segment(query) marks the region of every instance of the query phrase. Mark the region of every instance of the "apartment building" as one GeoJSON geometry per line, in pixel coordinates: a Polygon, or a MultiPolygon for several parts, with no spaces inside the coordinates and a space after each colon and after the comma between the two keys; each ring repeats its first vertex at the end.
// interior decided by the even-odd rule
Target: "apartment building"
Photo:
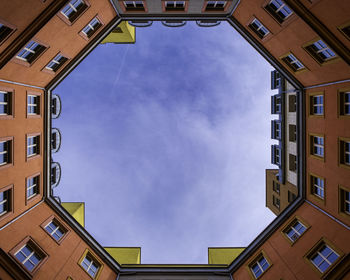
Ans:
{"type": "MultiPolygon", "coordinates": [[[[24,1],[14,0],[0,3],[0,272],[2,279],[115,279],[120,278],[165,279],[217,279],[350,279],[350,230],[349,221],[350,211],[349,124],[350,54],[349,49],[350,3],[340,0],[266,0],[216,1],[194,0],[177,1],[151,0],[136,1],[82,0],[32,0],[24,1]],[[83,204],[64,204],[53,194],[61,176],[60,165],[54,161],[54,153],[59,150],[61,140],[59,128],[54,128],[52,120],[60,115],[61,102],[58,95],[53,95],[52,91],[84,58],[99,43],[114,30],[116,35],[121,20],[126,20],[135,26],[149,26],[155,19],[170,27],[182,26],[186,20],[195,20],[201,26],[213,26],[225,20],[243,36],[276,70],[273,84],[278,93],[273,96],[272,105],[276,119],[272,124],[272,136],[278,143],[272,151],[272,159],[278,168],[267,171],[266,187],[270,187],[271,210],[279,216],[243,250],[231,250],[204,265],[141,265],[139,249],[126,250],[115,248],[104,248],[85,229],[83,204]],[[285,190],[295,194],[289,202],[285,190]]],[[[130,30],[126,25],[121,30],[130,30]]]]}

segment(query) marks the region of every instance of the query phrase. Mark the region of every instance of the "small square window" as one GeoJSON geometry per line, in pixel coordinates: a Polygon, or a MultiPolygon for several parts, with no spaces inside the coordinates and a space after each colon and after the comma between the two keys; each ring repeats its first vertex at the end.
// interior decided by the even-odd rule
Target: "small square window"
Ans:
{"type": "Polygon", "coordinates": [[[273,197],[273,204],[276,208],[280,209],[280,199],[274,196],[273,197]]]}
{"type": "Polygon", "coordinates": [[[347,140],[343,139],[339,141],[339,156],[340,164],[345,165],[350,167],[350,140],[347,140]]]}
{"type": "Polygon", "coordinates": [[[5,166],[12,163],[12,158],[13,156],[12,152],[13,144],[13,138],[8,138],[1,138],[0,141],[0,167],[5,166]]]}
{"type": "Polygon", "coordinates": [[[336,261],[339,258],[340,254],[338,253],[333,249],[326,242],[322,241],[310,254],[308,254],[307,258],[318,270],[321,274],[324,274],[336,261]]]}
{"type": "Polygon", "coordinates": [[[312,135],[310,137],[310,154],[320,158],[324,158],[324,137],[312,135]]]}
{"type": "Polygon", "coordinates": [[[0,219],[6,216],[7,216],[7,214],[12,212],[13,206],[13,185],[12,185],[4,188],[0,189],[0,219]]]}
{"type": "Polygon", "coordinates": [[[227,4],[227,1],[208,1],[206,2],[205,11],[224,11],[227,4]]]}
{"type": "Polygon", "coordinates": [[[14,29],[1,22],[0,23],[0,44],[4,42],[11,34],[14,30],[14,29]]]}
{"type": "Polygon", "coordinates": [[[66,236],[68,233],[68,231],[65,226],[63,226],[61,222],[53,216],[51,216],[45,221],[41,224],[41,226],[51,237],[56,243],[60,244],[66,236]]]}
{"type": "Polygon", "coordinates": [[[85,1],[81,0],[70,0],[69,3],[59,12],[71,23],[72,23],[86,10],[88,6],[85,1]]]}
{"type": "Polygon", "coordinates": [[[283,62],[285,62],[290,69],[294,72],[297,72],[306,69],[304,65],[292,54],[288,54],[288,55],[281,58],[283,62]]]}
{"type": "Polygon", "coordinates": [[[27,201],[39,194],[40,190],[40,174],[36,175],[35,175],[26,179],[26,197],[27,201]]]}
{"type": "Polygon", "coordinates": [[[295,155],[291,154],[289,154],[289,170],[295,172],[296,172],[297,168],[297,159],[295,155]]]}
{"type": "Polygon", "coordinates": [[[9,116],[13,116],[13,92],[11,91],[6,91],[0,90],[0,118],[8,118],[9,116]]]}
{"type": "Polygon", "coordinates": [[[270,265],[266,258],[263,254],[260,254],[249,266],[250,270],[252,273],[255,279],[257,279],[268,269],[270,265]]]}
{"type": "Polygon", "coordinates": [[[40,44],[34,40],[32,40],[17,54],[16,58],[29,64],[29,65],[33,63],[39,56],[41,54],[46,50],[46,47],[45,46],[40,44]]]}
{"type": "Polygon", "coordinates": [[[28,92],[27,95],[27,117],[40,117],[41,113],[40,107],[41,103],[40,101],[41,97],[41,95],[40,93],[28,92]]]}
{"type": "Polygon", "coordinates": [[[83,28],[82,33],[88,38],[92,37],[92,36],[102,25],[101,21],[96,17],[95,17],[83,28]]]}
{"type": "Polygon", "coordinates": [[[339,192],[340,199],[339,204],[341,213],[343,213],[350,216],[350,192],[349,190],[342,187],[340,187],[339,192]]]}
{"type": "Polygon", "coordinates": [[[268,35],[271,32],[257,19],[255,17],[249,25],[250,29],[261,39],[268,35]]]}
{"type": "Polygon", "coordinates": [[[40,135],[35,135],[33,136],[27,136],[27,158],[34,157],[32,156],[40,155],[40,135]]]}
{"type": "Polygon", "coordinates": [[[289,112],[296,112],[296,95],[294,94],[292,94],[288,96],[288,101],[289,112]]]}
{"type": "Polygon", "coordinates": [[[165,10],[168,11],[184,11],[185,9],[185,3],[186,5],[185,1],[165,1],[165,10]]]}
{"type": "Polygon", "coordinates": [[[45,68],[46,69],[50,71],[57,72],[63,65],[63,64],[69,59],[60,54],[58,54],[49,62],[45,68]]]}
{"type": "Polygon", "coordinates": [[[278,194],[280,194],[280,184],[278,182],[274,181],[273,182],[273,191],[274,191],[278,194]]]}
{"type": "Polygon", "coordinates": [[[86,251],[81,259],[79,263],[82,268],[94,279],[96,279],[100,273],[102,269],[102,266],[100,262],[87,250],[86,251]]]}
{"type": "Polygon", "coordinates": [[[271,0],[265,7],[265,8],[280,24],[284,22],[287,18],[293,14],[293,11],[281,0],[271,0]]]}
{"type": "Polygon", "coordinates": [[[337,56],[322,40],[318,40],[314,42],[310,44],[309,44],[304,47],[307,52],[318,62],[321,64],[322,64],[328,61],[337,57],[337,56]]]}
{"type": "Polygon", "coordinates": [[[340,107],[339,114],[342,116],[350,116],[350,91],[345,91],[347,92],[339,92],[339,103],[340,107]]]}
{"type": "Polygon", "coordinates": [[[32,276],[47,259],[48,255],[40,248],[40,246],[35,243],[34,240],[27,236],[24,240],[9,252],[22,267],[32,276]]]}
{"type": "Polygon", "coordinates": [[[145,11],[145,9],[143,1],[123,1],[124,6],[126,11],[145,11]]]}
{"type": "Polygon", "coordinates": [[[284,233],[293,244],[297,239],[299,239],[301,235],[305,232],[307,228],[302,222],[297,219],[295,219],[289,224],[285,230],[283,230],[284,233]]]}
{"type": "Polygon", "coordinates": [[[290,124],[289,127],[289,141],[292,142],[296,142],[296,125],[290,124]]]}
{"type": "Polygon", "coordinates": [[[325,190],[324,179],[314,175],[311,175],[310,178],[311,190],[311,194],[312,194],[323,200],[325,200],[324,199],[325,190]]]}

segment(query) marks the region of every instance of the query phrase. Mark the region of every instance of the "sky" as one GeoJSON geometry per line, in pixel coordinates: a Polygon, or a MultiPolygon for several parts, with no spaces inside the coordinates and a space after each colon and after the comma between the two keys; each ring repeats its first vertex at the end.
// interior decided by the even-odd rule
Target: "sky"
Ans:
{"type": "Polygon", "coordinates": [[[102,246],[141,247],[141,262],[157,264],[170,263],[193,264],[208,263],[207,247],[245,247],[276,217],[265,205],[265,168],[276,168],[270,163],[271,129],[270,97],[273,93],[270,88],[270,71],[274,69],[226,22],[212,28],[200,28],[193,21],[180,28],[168,28],[155,21],[151,27],[136,29],[136,44],[110,44],[100,45],[53,91],[62,98],[62,115],[52,123],[62,131],[62,145],[60,151],[52,156],[54,160],[60,162],[62,169],[62,178],[54,193],[65,202],[85,202],[85,224],[88,231],[102,246]]]}

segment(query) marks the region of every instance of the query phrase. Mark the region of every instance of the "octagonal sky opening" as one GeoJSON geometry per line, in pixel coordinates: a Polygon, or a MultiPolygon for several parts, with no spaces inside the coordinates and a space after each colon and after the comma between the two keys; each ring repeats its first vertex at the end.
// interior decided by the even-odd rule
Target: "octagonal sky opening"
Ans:
{"type": "Polygon", "coordinates": [[[117,44],[98,45],[94,50],[53,92],[62,96],[63,110],[61,117],[53,121],[53,127],[58,127],[62,132],[63,138],[61,150],[52,157],[61,163],[63,176],[59,186],[53,192],[64,201],[84,201],[86,205],[86,228],[102,246],[142,246],[142,263],[207,263],[207,247],[246,247],[275,217],[265,206],[265,168],[277,168],[270,163],[270,147],[272,143],[270,132],[270,120],[274,118],[270,111],[270,96],[275,93],[270,90],[270,71],[274,69],[226,21],[214,28],[199,28],[193,21],[180,28],[166,28],[156,21],[150,28],[136,29],[136,44],[117,44]]]}

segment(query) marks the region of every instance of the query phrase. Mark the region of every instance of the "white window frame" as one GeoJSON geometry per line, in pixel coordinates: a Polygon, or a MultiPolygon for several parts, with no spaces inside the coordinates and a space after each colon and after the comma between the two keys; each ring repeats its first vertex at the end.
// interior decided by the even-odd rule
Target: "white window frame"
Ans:
{"type": "MultiPolygon", "coordinates": [[[[40,99],[40,96],[38,95],[28,94],[27,97],[27,114],[30,115],[39,115],[39,113],[34,113],[30,112],[33,110],[28,110],[28,108],[32,107],[37,108],[38,104],[36,103],[29,103],[28,101],[28,97],[34,97],[34,100],[36,100],[36,98],[40,99]]],[[[37,109],[34,109],[34,111],[37,111],[37,109]]]]}
{"type": "Polygon", "coordinates": [[[28,158],[39,154],[41,153],[38,153],[38,148],[39,150],[38,143],[36,142],[40,142],[40,136],[38,135],[34,135],[36,136],[28,136],[27,138],[27,156],[28,158]],[[33,153],[29,153],[29,149],[32,148],[33,148],[33,153]],[[29,143],[32,141],[32,144],[29,143]]]}
{"type": "Polygon", "coordinates": [[[349,191],[345,190],[343,190],[344,194],[344,201],[341,203],[345,204],[343,206],[344,208],[344,212],[349,215],[350,215],[350,211],[349,211],[346,209],[350,208],[350,197],[348,201],[346,198],[346,193],[350,193],[349,191]],[[347,206],[348,204],[348,208],[347,206]]]}
{"type": "Polygon", "coordinates": [[[56,223],[54,218],[53,220],[52,220],[44,227],[48,234],[50,234],[56,241],[60,241],[63,237],[65,234],[65,230],[63,229],[62,228],[57,222],[56,223]],[[54,238],[56,237],[54,236],[57,231],[61,231],[62,232],[62,236],[58,239],[54,238]],[[51,233],[47,230],[48,226],[52,231],[51,233]],[[53,226],[53,227],[51,226],[52,224],[53,226]]]}
{"type": "Polygon", "coordinates": [[[127,6],[130,5],[131,5],[135,8],[137,8],[137,4],[142,4],[143,8],[144,6],[144,5],[143,1],[139,1],[135,0],[137,1],[133,1],[127,0],[129,1],[123,1],[124,5],[126,8],[131,8],[127,6]]]}
{"type": "Polygon", "coordinates": [[[303,223],[298,220],[297,220],[293,222],[291,226],[289,226],[285,232],[286,235],[290,241],[294,243],[306,230],[307,228],[303,223]],[[298,223],[302,226],[303,230],[303,231],[301,234],[295,227],[297,223],[298,225],[298,223]],[[293,234],[292,237],[295,237],[295,239],[291,238],[288,233],[290,233],[292,230],[293,234]]]}
{"type": "Polygon", "coordinates": [[[333,253],[337,256],[337,260],[339,258],[339,254],[332,249],[331,247],[326,244],[323,244],[320,248],[320,249],[315,252],[310,258],[311,263],[322,273],[323,273],[335,262],[331,263],[327,258],[333,253]],[[323,261],[319,264],[319,266],[316,265],[313,260],[317,255],[321,257],[323,261]],[[330,251],[330,253],[326,256],[325,256],[320,252],[324,247],[324,246],[328,248],[330,251]],[[325,261],[328,265],[328,267],[323,271],[319,268],[325,261]]]}
{"type": "Polygon", "coordinates": [[[291,62],[290,60],[289,63],[297,66],[296,72],[297,71],[298,71],[306,68],[305,67],[293,54],[288,54],[287,57],[290,58],[291,62]]]}
{"type": "Polygon", "coordinates": [[[4,197],[6,192],[7,194],[6,193],[7,198],[0,201],[0,205],[4,205],[5,203],[5,208],[4,206],[5,210],[4,211],[0,213],[0,217],[4,215],[10,211],[8,211],[9,207],[9,204],[8,197],[11,193],[11,189],[6,190],[1,192],[4,193],[4,197]]]}
{"type": "Polygon", "coordinates": [[[344,144],[343,150],[344,148],[344,155],[341,156],[343,156],[343,160],[345,165],[350,165],[350,160],[348,161],[346,160],[347,154],[349,157],[350,158],[350,141],[344,141],[346,140],[342,141],[343,146],[344,144]],[[347,152],[346,148],[347,144],[349,146],[349,150],[347,152]]]}
{"type": "Polygon", "coordinates": [[[333,51],[333,50],[329,48],[327,44],[325,44],[321,39],[311,44],[314,46],[318,49],[316,52],[317,54],[322,53],[322,54],[327,57],[322,59],[325,61],[326,61],[333,58],[337,56],[333,51]],[[322,45],[323,43],[325,46],[324,48],[322,45]]]}
{"type": "Polygon", "coordinates": [[[28,243],[23,246],[14,254],[17,260],[19,261],[18,257],[17,259],[17,254],[20,253],[25,256],[25,258],[21,263],[27,268],[25,265],[25,263],[29,261],[33,266],[33,269],[29,271],[33,271],[36,267],[42,261],[42,257],[40,257],[38,253],[37,254],[39,258],[40,258],[38,263],[36,264],[35,265],[31,259],[30,259],[36,252],[32,247],[33,246],[28,245],[28,243]],[[26,247],[27,247],[30,252],[31,250],[31,252],[28,256],[21,250],[26,247]]]}
{"type": "Polygon", "coordinates": [[[250,269],[252,273],[256,280],[257,279],[270,267],[270,265],[268,261],[265,257],[264,255],[261,255],[257,261],[250,265],[250,269]],[[253,270],[253,267],[256,265],[258,265],[258,267],[261,272],[261,273],[258,277],[253,270]],[[260,262],[263,258],[268,265],[268,267],[264,270],[261,264],[260,263],[260,262]]]}
{"type": "Polygon", "coordinates": [[[345,102],[341,105],[344,106],[344,115],[345,115],[349,116],[350,114],[350,109],[348,114],[347,112],[346,114],[346,112],[345,108],[348,107],[350,108],[350,92],[349,91],[347,92],[342,93],[344,94],[343,101],[345,102]],[[346,98],[347,94],[349,97],[349,101],[347,102],[346,103],[346,98]]]}
{"type": "Polygon", "coordinates": [[[70,0],[68,4],[61,10],[61,14],[67,18],[69,21],[69,16],[73,13],[71,12],[69,14],[65,14],[69,11],[73,11],[75,13],[79,12],[78,11],[74,5],[75,5],[77,2],[79,6],[80,3],[84,4],[85,2],[82,0],[70,0]],[[68,10],[65,11],[67,12],[62,11],[68,7],[69,6],[68,10]],[[73,5],[72,3],[73,1],[73,5]]]}
{"type": "Polygon", "coordinates": [[[171,2],[171,7],[171,8],[175,7],[173,8],[185,8],[185,1],[174,1],[176,0],[172,1],[165,1],[165,7],[168,7],[168,4],[170,4],[169,2],[171,2]]]}
{"type": "Polygon", "coordinates": [[[319,157],[324,157],[324,137],[312,135],[312,154],[319,157]],[[314,149],[315,147],[317,148],[316,151],[316,153],[314,149]],[[320,145],[321,139],[323,144],[321,144],[320,145]],[[315,141],[316,140],[318,141],[315,141]]]}
{"type": "MultiPolygon", "coordinates": [[[[5,108],[6,105],[7,107],[7,111],[5,110],[4,109],[5,113],[0,113],[1,116],[5,116],[12,115],[8,112],[12,110],[10,110],[10,106],[12,105],[10,100],[10,102],[3,101],[0,101],[0,106],[3,106],[5,108]]],[[[12,92],[9,92],[0,90],[0,94],[3,94],[5,98],[7,95],[7,97],[11,96],[12,92]]]]}
{"type": "Polygon", "coordinates": [[[94,262],[94,260],[90,255],[89,257],[89,253],[87,253],[84,257],[82,261],[81,260],[81,265],[84,270],[92,277],[95,278],[97,275],[99,271],[101,266],[98,262],[94,262]],[[94,275],[91,275],[89,271],[91,268],[93,264],[96,268],[96,272],[95,270],[94,275]],[[84,268],[83,263],[88,267],[85,270],[85,266],[84,268]],[[89,260],[90,258],[90,262],[89,260]]]}
{"type": "Polygon", "coordinates": [[[28,178],[27,179],[27,189],[26,187],[27,200],[28,200],[35,196],[39,194],[38,185],[38,180],[40,180],[40,179],[39,175],[36,175],[36,176],[28,178]],[[35,189],[33,188],[37,188],[37,192],[34,191],[33,194],[32,193],[29,197],[28,194],[29,190],[35,189]],[[33,180],[33,184],[31,185],[29,185],[30,180],[33,180]]]}
{"type": "Polygon", "coordinates": [[[287,18],[293,14],[293,12],[291,8],[282,1],[281,0],[282,4],[281,6],[276,0],[272,0],[269,2],[269,6],[272,2],[276,7],[278,7],[276,11],[275,10],[276,15],[279,11],[284,10],[287,14],[288,15],[284,17],[283,20],[287,19],[287,18]],[[288,9],[292,12],[290,13],[289,13],[283,8],[287,7],[288,7],[288,9]]]}
{"type": "Polygon", "coordinates": [[[207,1],[207,5],[210,4],[214,4],[214,7],[212,8],[217,8],[218,6],[219,5],[220,5],[219,8],[224,8],[227,2],[228,1],[207,1]]]}
{"type": "Polygon", "coordinates": [[[88,38],[88,33],[90,30],[95,31],[95,29],[97,25],[101,25],[101,24],[100,20],[96,17],[95,17],[88,23],[89,24],[85,26],[82,31],[88,38]],[[92,22],[95,21],[95,23],[92,22]]]}
{"type": "Polygon", "coordinates": [[[7,149],[1,150],[0,149],[0,154],[2,155],[6,155],[7,153],[7,161],[1,162],[0,161],[0,166],[6,165],[6,164],[10,163],[9,160],[9,151],[8,146],[9,146],[11,142],[10,141],[12,140],[7,140],[3,141],[0,141],[0,143],[7,143],[6,145],[7,149]]]}
{"type": "Polygon", "coordinates": [[[64,56],[60,54],[59,54],[55,56],[48,64],[45,68],[51,71],[57,71],[60,68],[57,68],[57,70],[53,70],[55,69],[53,67],[57,65],[58,65],[62,64],[58,61],[62,58],[64,58],[64,56]]]}
{"type": "Polygon", "coordinates": [[[321,177],[313,176],[312,174],[312,193],[323,200],[324,199],[324,193],[325,189],[324,184],[324,179],[320,178],[321,177]],[[321,197],[320,193],[322,193],[323,194],[321,197]]]}
{"type": "Polygon", "coordinates": [[[256,31],[260,31],[262,29],[264,32],[265,33],[262,38],[263,38],[269,34],[271,32],[256,18],[255,18],[251,21],[250,25],[251,24],[252,27],[254,22],[257,26],[258,24],[258,28],[255,29],[256,28],[254,28],[256,31]]]}

